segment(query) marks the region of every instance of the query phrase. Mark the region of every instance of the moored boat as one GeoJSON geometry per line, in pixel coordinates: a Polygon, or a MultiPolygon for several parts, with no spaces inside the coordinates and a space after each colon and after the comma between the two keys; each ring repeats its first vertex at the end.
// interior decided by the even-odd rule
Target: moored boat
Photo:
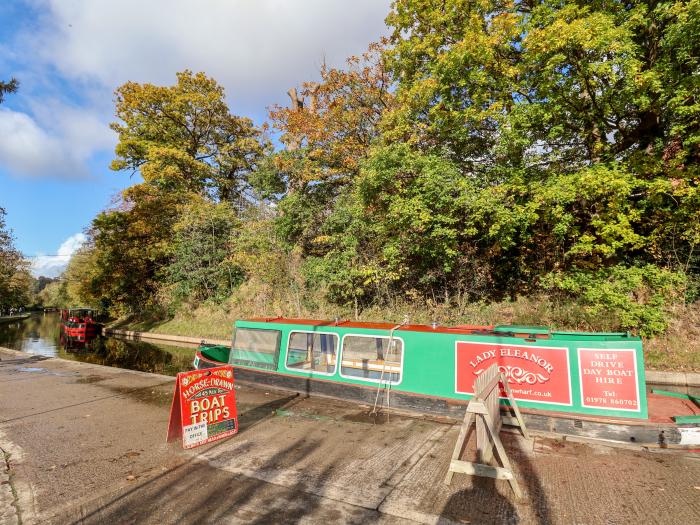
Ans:
{"type": "Polygon", "coordinates": [[[236,378],[313,394],[334,397],[410,411],[461,419],[475,379],[494,362],[499,365],[531,429],[557,433],[640,443],[679,443],[683,441],[683,431],[667,417],[651,412],[648,402],[654,400],[654,394],[647,396],[641,339],[628,333],[556,332],[544,327],[524,326],[442,326],[273,318],[236,321],[232,347],[204,346],[197,351],[194,364],[197,369],[228,363],[236,367],[236,378]]]}
{"type": "Polygon", "coordinates": [[[96,313],[93,309],[87,308],[71,308],[61,310],[61,336],[64,346],[83,346],[90,343],[100,335],[102,325],[95,320],[96,313]]]}

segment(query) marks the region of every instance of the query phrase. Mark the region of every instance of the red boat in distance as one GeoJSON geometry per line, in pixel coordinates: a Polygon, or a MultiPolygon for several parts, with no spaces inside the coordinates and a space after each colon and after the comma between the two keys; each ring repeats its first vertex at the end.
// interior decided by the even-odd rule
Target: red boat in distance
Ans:
{"type": "Polygon", "coordinates": [[[96,314],[95,310],[88,308],[71,308],[61,310],[61,339],[64,347],[83,347],[95,339],[101,334],[102,325],[95,320],[96,314]]]}

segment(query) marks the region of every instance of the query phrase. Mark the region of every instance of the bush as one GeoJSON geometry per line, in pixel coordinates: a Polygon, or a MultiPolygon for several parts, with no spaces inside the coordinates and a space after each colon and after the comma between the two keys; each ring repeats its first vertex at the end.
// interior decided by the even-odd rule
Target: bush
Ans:
{"type": "Polygon", "coordinates": [[[686,279],[684,274],[663,269],[651,264],[641,266],[629,266],[619,265],[595,271],[572,271],[565,273],[550,273],[543,280],[542,285],[547,291],[563,294],[574,298],[581,303],[592,316],[614,316],[620,328],[634,332],[644,336],[651,336],[665,332],[668,326],[669,309],[672,304],[683,301],[686,279]]]}

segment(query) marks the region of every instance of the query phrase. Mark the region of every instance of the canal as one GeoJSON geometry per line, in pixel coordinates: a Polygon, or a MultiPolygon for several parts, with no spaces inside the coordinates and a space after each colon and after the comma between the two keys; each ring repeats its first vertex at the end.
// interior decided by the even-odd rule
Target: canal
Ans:
{"type": "Polygon", "coordinates": [[[56,357],[96,364],[175,376],[179,372],[191,369],[195,346],[174,346],[122,339],[114,337],[102,337],[93,343],[90,349],[65,349],[60,342],[60,319],[58,313],[37,313],[22,321],[0,324],[0,346],[50,357],[56,357]]]}

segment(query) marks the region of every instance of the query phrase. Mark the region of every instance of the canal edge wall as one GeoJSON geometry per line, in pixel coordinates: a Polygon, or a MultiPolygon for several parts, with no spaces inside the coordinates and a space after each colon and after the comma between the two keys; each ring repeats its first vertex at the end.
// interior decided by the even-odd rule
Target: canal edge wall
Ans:
{"type": "MultiPolygon", "coordinates": [[[[203,342],[209,344],[221,345],[231,347],[231,340],[209,339],[198,337],[182,336],[115,329],[105,327],[102,334],[128,338],[136,340],[146,340],[193,344],[197,345],[203,342]]],[[[646,370],[645,375],[646,383],[652,385],[675,387],[675,389],[695,389],[700,388],[700,373],[684,372],[675,372],[651,370],[646,370]]]]}
{"type": "Polygon", "coordinates": [[[116,329],[104,327],[102,331],[104,336],[114,336],[137,340],[165,341],[168,342],[192,344],[198,345],[202,343],[231,347],[231,340],[213,339],[209,338],[161,334],[150,332],[144,332],[116,329]]]}
{"type": "Polygon", "coordinates": [[[10,323],[18,321],[22,321],[30,317],[30,314],[21,314],[23,315],[8,316],[4,316],[0,317],[0,324],[5,323],[10,323]]]}

